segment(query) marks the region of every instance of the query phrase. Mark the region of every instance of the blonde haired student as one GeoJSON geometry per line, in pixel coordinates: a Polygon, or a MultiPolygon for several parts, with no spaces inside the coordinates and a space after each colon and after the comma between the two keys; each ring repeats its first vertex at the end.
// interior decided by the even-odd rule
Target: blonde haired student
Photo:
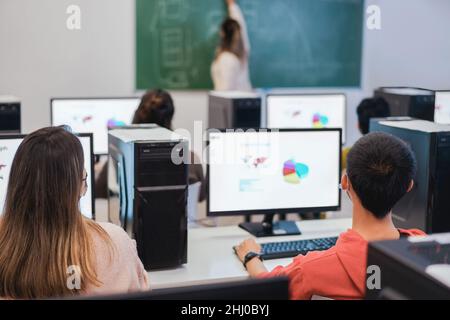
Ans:
{"type": "Polygon", "coordinates": [[[79,211],[79,200],[87,192],[86,175],[83,151],[80,141],[76,136],[60,127],[42,128],[28,135],[19,146],[11,167],[4,211],[0,219],[0,297],[8,299],[27,299],[69,296],[73,295],[110,294],[149,289],[147,274],[137,254],[135,242],[119,227],[108,223],[97,223],[84,217],[79,211]]]}

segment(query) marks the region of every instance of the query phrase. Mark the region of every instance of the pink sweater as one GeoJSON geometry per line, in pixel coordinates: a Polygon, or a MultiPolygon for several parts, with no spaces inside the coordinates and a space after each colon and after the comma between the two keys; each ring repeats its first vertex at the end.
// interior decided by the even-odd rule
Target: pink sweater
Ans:
{"type": "Polygon", "coordinates": [[[124,230],[118,226],[108,223],[98,223],[109,235],[112,240],[114,248],[112,259],[110,257],[108,248],[103,239],[95,234],[93,235],[94,247],[96,258],[96,270],[98,279],[103,283],[98,287],[92,285],[87,287],[85,295],[106,295],[136,291],[149,290],[149,285],[148,276],[137,254],[136,246],[136,242],[132,240],[124,230]]]}

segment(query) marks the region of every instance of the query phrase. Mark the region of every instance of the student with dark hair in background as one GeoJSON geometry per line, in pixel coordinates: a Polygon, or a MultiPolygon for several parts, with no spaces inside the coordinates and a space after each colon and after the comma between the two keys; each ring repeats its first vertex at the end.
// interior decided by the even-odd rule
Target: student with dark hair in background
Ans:
{"type": "MultiPolygon", "coordinates": [[[[172,130],[172,121],[175,111],[175,107],[171,95],[166,91],[159,89],[147,91],[142,98],[141,102],[134,115],[133,120],[133,124],[143,124],[154,123],[162,127],[172,130]]],[[[189,184],[193,184],[197,182],[201,182],[199,197],[198,201],[203,201],[206,197],[206,189],[203,168],[199,159],[192,151],[191,154],[191,161],[189,165],[189,184]]],[[[107,198],[107,170],[105,165],[100,173],[96,183],[96,197],[101,198],[107,198]]]]}
{"type": "Polygon", "coordinates": [[[247,255],[255,255],[245,265],[251,277],[261,277],[288,276],[290,280],[291,299],[311,299],[313,295],[336,299],[362,299],[365,295],[367,246],[369,241],[392,240],[415,235],[424,235],[423,231],[397,229],[394,225],[392,219],[392,208],[403,196],[413,188],[416,171],[416,161],[413,153],[406,143],[394,136],[383,133],[370,133],[359,140],[349,152],[347,173],[343,175],[341,185],[353,204],[353,219],[352,228],[340,235],[335,246],[325,251],[319,251],[297,256],[290,265],[276,267],[272,272],[268,272],[258,256],[261,248],[253,239],[247,240],[235,248],[240,260],[244,262],[247,255]]]}
{"type": "Polygon", "coordinates": [[[173,100],[169,93],[160,89],[156,89],[147,91],[142,98],[140,104],[135,112],[132,123],[134,124],[138,124],[155,123],[162,127],[172,130],[172,119],[174,115],[175,111],[173,100]]]}
{"type": "Polygon", "coordinates": [[[375,97],[373,98],[368,98],[361,101],[357,108],[358,123],[358,127],[360,131],[363,135],[369,133],[369,126],[371,118],[381,118],[390,116],[390,110],[389,105],[385,99],[381,97],[375,97]]]}
{"type": "MultiPolygon", "coordinates": [[[[382,118],[390,116],[390,109],[389,105],[385,99],[381,97],[374,97],[372,98],[367,98],[362,100],[358,106],[356,111],[358,118],[358,128],[361,134],[365,135],[369,133],[370,118],[382,118]]],[[[347,166],[347,155],[352,147],[348,147],[342,149],[342,167],[344,170],[347,166]]]]}
{"type": "Polygon", "coordinates": [[[79,140],[76,136],[60,127],[40,129],[26,136],[16,152],[11,168],[4,211],[0,219],[0,297],[8,299],[29,299],[71,296],[83,294],[104,294],[124,293],[137,290],[148,290],[147,274],[137,254],[135,242],[120,227],[107,223],[97,223],[84,217],[80,212],[79,201],[87,191],[87,174],[85,169],[83,149],[79,140]],[[69,286],[70,275],[79,276],[79,285],[69,286]]]}

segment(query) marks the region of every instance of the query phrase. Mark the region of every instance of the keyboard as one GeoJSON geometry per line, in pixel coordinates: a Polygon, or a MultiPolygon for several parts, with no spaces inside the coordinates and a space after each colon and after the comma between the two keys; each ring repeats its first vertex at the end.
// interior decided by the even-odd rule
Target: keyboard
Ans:
{"type": "Polygon", "coordinates": [[[332,247],[336,244],[337,237],[330,237],[326,238],[322,238],[292,241],[280,242],[276,242],[261,244],[261,259],[266,260],[284,258],[294,257],[301,254],[304,255],[311,251],[321,251],[326,250],[332,247]]]}

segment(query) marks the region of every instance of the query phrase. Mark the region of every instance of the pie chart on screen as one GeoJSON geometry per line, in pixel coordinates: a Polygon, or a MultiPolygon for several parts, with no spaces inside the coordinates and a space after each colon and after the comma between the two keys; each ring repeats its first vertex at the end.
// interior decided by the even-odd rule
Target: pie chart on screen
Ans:
{"type": "Polygon", "coordinates": [[[126,126],[126,124],[125,122],[120,120],[117,120],[114,118],[110,119],[109,119],[107,123],[107,127],[110,128],[125,126],[126,126]]]}
{"type": "Polygon", "coordinates": [[[285,162],[284,161],[283,170],[283,175],[285,182],[292,184],[299,184],[302,180],[306,178],[309,172],[309,168],[307,165],[297,162],[293,160],[289,160],[285,162]]]}
{"type": "Polygon", "coordinates": [[[327,126],[329,122],[329,120],[327,116],[316,113],[313,117],[313,127],[316,128],[323,128],[327,126]]]}

